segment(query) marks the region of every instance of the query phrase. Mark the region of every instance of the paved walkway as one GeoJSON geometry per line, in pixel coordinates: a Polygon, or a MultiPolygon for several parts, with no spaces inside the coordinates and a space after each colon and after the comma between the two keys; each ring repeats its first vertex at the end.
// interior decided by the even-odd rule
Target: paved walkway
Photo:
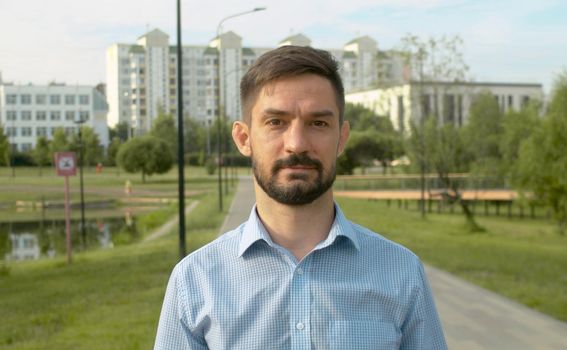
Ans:
{"type": "MultiPolygon", "coordinates": [[[[432,287],[444,329],[449,349],[464,350],[491,349],[506,350],[510,349],[517,350],[567,350],[567,324],[556,320],[503,297],[462,280],[430,266],[426,266],[425,269],[432,287]]],[[[221,230],[222,233],[234,228],[247,219],[254,202],[254,195],[251,177],[241,178],[233,201],[221,230]]]]}
{"type": "MultiPolygon", "coordinates": [[[[179,215],[174,215],[176,216],[165,223],[149,235],[144,238],[142,242],[147,242],[152,241],[167,234],[172,231],[179,221],[179,215]]],[[[194,201],[188,205],[185,209],[185,215],[187,215],[198,205],[199,201],[194,201]]]]}

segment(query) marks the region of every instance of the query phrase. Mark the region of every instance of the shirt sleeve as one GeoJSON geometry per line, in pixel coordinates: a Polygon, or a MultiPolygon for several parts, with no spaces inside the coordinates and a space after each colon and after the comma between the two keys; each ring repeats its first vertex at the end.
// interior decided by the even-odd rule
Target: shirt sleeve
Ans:
{"type": "Polygon", "coordinates": [[[419,268],[419,276],[421,285],[415,290],[414,301],[410,308],[408,315],[402,327],[402,338],[400,348],[402,350],[426,350],[446,350],[447,348],[441,324],[437,313],[432,294],[428,281],[422,265],[418,260],[419,268]]]}
{"type": "Polygon", "coordinates": [[[167,288],[160,316],[154,348],[154,350],[203,350],[208,349],[207,345],[204,339],[194,334],[188,325],[185,315],[186,311],[183,305],[186,305],[184,298],[187,294],[187,290],[184,288],[180,278],[179,266],[177,266],[172,273],[167,288]]]}

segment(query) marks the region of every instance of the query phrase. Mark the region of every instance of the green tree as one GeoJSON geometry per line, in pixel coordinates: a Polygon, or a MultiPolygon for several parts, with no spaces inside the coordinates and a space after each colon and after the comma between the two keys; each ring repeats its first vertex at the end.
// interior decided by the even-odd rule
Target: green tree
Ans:
{"type": "MultiPolygon", "coordinates": [[[[102,161],[103,153],[103,148],[96,133],[93,128],[86,126],[81,126],[81,140],[83,147],[83,164],[87,166],[97,165],[96,164],[102,161]]],[[[72,135],[70,143],[69,148],[73,150],[79,154],[80,150],[79,138],[78,133],[72,135]]]]}
{"type": "Polygon", "coordinates": [[[172,115],[160,112],[158,116],[154,121],[150,134],[160,139],[166,143],[168,147],[168,151],[175,161],[177,158],[177,148],[178,140],[177,129],[175,120],[172,115]]]}
{"type": "Polygon", "coordinates": [[[124,121],[118,123],[113,127],[109,129],[109,139],[112,140],[117,137],[122,143],[127,141],[130,137],[130,127],[128,123],[124,121]]]}
{"type": "MultiPolygon", "coordinates": [[[[192,118],[188,117],[184,119],[184,149],[187,154],[204,154],[207,150],[207,132],[206,127],[199,122],[192,118]]],[[[214,130],[209,130],[209,138],[212,137],[211,134],[214,130]]],[[[209,150],[212,152],[214,150],[209,150]]]]}
{"type": "Polygon", "coordinates": [[[520,146],[522,142],[529,138],[535,130],[539,129],[542,120],[539,114],[541,107],[539,102],[533,102],[519,111],[511,110],[504,115],[503,120],[503,133],[499,145],[504,171],[513,179],[516,177],[520,146]]]}
{"type": "Polygon", "coordinates": [[[146,135],[137,137],[131,139],[120,147],[117,157],[118,164],[128,173],[134,173],[141,172],[142,176],[142,180],[145,184],[145,179],[146,175],[151,175],[155,173],[160,174],[167,172],[173,167],[173,157],[170,152],[169,145],[164,141],[152,135],[146,135]]]}
{"type": "Polygon", "coordinates": [[[364,173],[366,167],[371,165],[376,161],[380,162],[385,173],[390,163],[395,157],[400,156],[403,152],[402,146],[403,142],[402,135],[395,130],[391,122],[388,118],[377,115],[375,112],[359,104],[346,103],[345,108],[345,119],[349,122],[351,129],[351,135],[344,152],[339,161],[338,169],[339,173],[351,174],[355,167],[361,166],[364,173]]]}
{"type": "Polygon", "coordinates": [[[5,166],[10,165],[10,145],[8,137],[4,134],[4,130],[0,125],[0,165],[4,165],[5,166]]]}
{"type": "Polygon", "coordinates": [[[489,91],[484,91],[475,96],[470,106],[468,122],[463,128],[463,137],[466,149],[473,158],[472,171],[482,175],[492,174],[500,177],[504,176],[502,158],[500,150],[500,144],[503,134],[503,115],[495,98],[489,91]]]}
{"type": "Polygon", "coordinates": [[[70,144],[66,133],[63,128],[56,128],[54,132],[53,137],[50,143],[50,159],[54,160],[54,153],[59,152],[70,151],[70,144]]]}
{"type": "Polygon", "coordinates": [[[397,156],[401,155],[401,138],[396,134],[391,134],[380,132],[371,129],[366,131],[355,131],[351,132],[348,142],[343,153],[339,158],[337,171],[341,174],[352,174],[355,167],[361,167],[364,174],[367,167],[374,165],[375,160],[380,162],[385,172],[391,161],[397,156]]]}
{"type": "MultiPolygon", "coordinates": [[[[467,153],[460,130],[454,124],[450,123],[439,126],[436,120],[430,118],[425,123],[422,128],[418,128],[412,123],[412,134],[408,142],[408,147],[409,153],[412,163],[421,161],[425,165],[425,169],[436,173],[442,189],[440,195],[442,200],[451,205],[460,205],[464,214],[468,228],[472,232],[482,231],[482,228],[477,224],[473,213],[470,209],[467,201],[463,199],[459,181],[454,181],[449,175],[456,172],[462,172],[467,171],[470,163],[470,155],[467,153]],[[422,152],[422,139],[425,146],[424,152],[422,152]],[[425,158],[419,160],[424,154],[425,158]]],[[[435,194],[430,192],[430,196],[435,194]]]]}
{"type": "Polygon", "coordinates": [[[49,164],[51,160],[50,155],[49,141],[43,136],[39,136],[36,141],[36,145],[32,153],[33,158],[35,162],[39,168],[39,175],[42,176],[42,167],[49,164]]]}
{"type": "Polygon", "coordinates": [[[517,171],[514,183],[521,191],[531,191],[536,198],[551,210],[558,225],[559,232],[564,234],[567,224],[567,97],[567,71],[556,79],[548,112],[541,124],[528,139],[523,142],[520,147],[517,171]]]}
{"type": "Polygon", "coordinates": [[[117,155],[122,144],[121,139],[118,137],[114,137],[108,147],[107,152],[106,164],[110,166],[115,166],[117,162],[117,155]]]}
{"type": "Polygon", "coordinates": [[[439,38],[432,37],[424,39],[412,34],[408,34],[401,39],[400,51],[405,58],[410,74],[409,80],[417,81],[417,94],[412,94],[413,104],[417,106],[417,119],[411,127],[420,138],[414,139],[408,143],[413,146],[414,163],[419,167],[422,197],[421,208],[421,216],[425,219],[425,205],[423,196],[425,192],[425,174],[427,170],[427,159],[431,157],[426,154],[427,146],[424,139],[425,134],[424,127],[427,119],[433,117],[436,124],[445,122],[441,115],[441,109],[439,105],[440,97],[445,95],[445,89],[450,86],[445,82],[465,81],[469,68],[465,62],[462,51],[463,41],[459,36],[451,37],[443,36],[439,38]],[[426,100],[423,88],[426,83],[431,89],[433,103],[429,113],[426,109],[426,100]]]}

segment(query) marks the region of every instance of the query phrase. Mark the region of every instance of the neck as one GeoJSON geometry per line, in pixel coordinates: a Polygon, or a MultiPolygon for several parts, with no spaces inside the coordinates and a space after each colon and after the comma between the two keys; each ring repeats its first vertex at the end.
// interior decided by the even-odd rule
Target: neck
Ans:
{"type": "Polygon", "coordinates": [[[332,189],[330,189],[320,197],[311,203],[305,205],[295,206],[285,205],[275,201],[266,194],[255,182],[256,206],[259,217],[270,235],[271,239],[277,244],[285,248],[293,254],[299,261],[315,248],[316,245],[327,237],[334,220],[334,206],[332,193],[332,189]]]}

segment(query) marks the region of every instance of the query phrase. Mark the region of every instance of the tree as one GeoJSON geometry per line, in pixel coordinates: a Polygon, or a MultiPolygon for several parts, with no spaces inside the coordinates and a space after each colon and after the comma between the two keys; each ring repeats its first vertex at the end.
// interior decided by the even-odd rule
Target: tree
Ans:
{"type": "Polygon", "coordinates": [[[54,153],[59,152],[70,151],[70,146],[68,138],[63,128],[56,128],[53,135],[53,138],[50,143],[50,159],[54,160],[54,153]]]}
{"type": "Polygon", "coordinates": [[[160,174],[167,172],[173,167],[173,157],[170,151],[169,145],[164,141],[152,135],[146,135],[133,138],[121,146],[117,156],[118,163],[126,172],[131,173],[142,172],[142,180],[145,184],[145,179],[146,175],[151,175],[155,173],[160,174]]]}
{"type": "Polygon", "coordinates": [[[4,134],[4,130],[0,125],[0,165],[10,165],[10,145],[8,137],[4,134]]]}
{"type": "MultiPolygon", "coordinates": [[[[206,127],[194,119],[187,116],[184,121],[184,149],[187,154],[191,154],[195,155],[204,154],[207,150],[207,132],[206,127]]],[[[209,130],[208,132],[212,133],[214,130],[209,130]]],[[[204,158],[202,163],[198,162],[202,165],[204,164],[204,158]]],[[[209,134],[209,138],[212,136],[209,134]]],[[[208,150],[211,152],[214,150],[208,150]]],[[[209,143],[210,145],[210,138],[209,143]]]]}
{"type": "Polygon", "coordinates": [[[112,140],[117,137],[121,142],[126,142],[130,137],[130,126],[127,122],[123,121],[116,124],[113,128],[109,128],[109,139],[112,140]]]}
{"type": "MultiPolygon", "coordinates": [[[[408,148],[410,151],[410,156],[414,161],[425,154],[425,158],[422,160],[426,170],[435,172],[442,188],[440,195],[442,200],[451,205],[459,204],[465,216],[468,228],[472,232],[482,231],[482,229],[476,222],[467,202],[462,197],[459,181],[455,181],[449,176],[451,173],[467,171],[470,163],[470,156],[467,152],[462,137],[461,132],[454,124],[450,123],[439,126],[436,120],[429,118],[421,129],[412,124],[412,135],[408,141],[408,148]],[[421,152],[422,143],[422,139],[425,146],[425,151],[421,152]]],[[[430,196],[435,195],[430,191],[430,196]]]]}
{"type": "Polygon", "coordinates": [[[42,167],[49,164],[51,160],[50,155],[50,148],[49,142],[45,136],[39,136],[36,141],[36,145],[32,153],[33,158],[35,162],[39,168],[39,175],[42,176],[42,167]]]}
{"type": "Polygon", "coordinates": [[[121,139],[118,137],[114,137],[108,147],[107,152],[106,164],[110,166],[115,166],[117,162],[117,155],[122,144],[121,139]]]}
{"type": "Polygon", "coordinates": [[[154,121],[150,134],[162,140],[168,145],[168,149],[173,159],[177,159],[177,147],[178,141],[177,129],[176,125],[175,120],[171,114],[165,114],[161,111],[158,116],[154,121]]]}
{"type": "Polygon", "coordinates": [[[521,143],[530,137],[534,131],[541,127],[541,119],[539,113],[541,106],[539,102],[532,102],[519,111],[511,110],[504,115],[502,125],[503,133],[499,145],[504,171],[513,179],[517,177],[517,168],[521,143]]]}
{"type": "Polygon", "coordinates": [[[463,41],[460,36],[422,39],[415,35],[407,34],[401,41],[401,51],[406,60],[410,75],[408,80],[418,80],[418,93],[411,97],[417,99],[418,122],[410,127],[415,131],[417,131],[421,138],[415,139],[410,143],[414,146],[413,152],[414,159],[419,167],[421,188],[421,216],[425,219],[425,174],[427,166],[426,161],[429,156],[425,153],[427,149],[423,136],[425,135],[424,128],[427,118],[434,117],[436,121],[434,125],[445,122],[441,117],[441,111],[439,103],[442,93],[441,88],[448,85],[442,82],[464,81],[469,68],[464,61],[462,51],[463,41]],[[427,113],[426,106],[426,100],[424,92],[424,82],[432,87],[433,109],[427,113]]]}
{"type": "Polygon", "coordinates": [[[361,166],[364,173],[366,167],[371,165],[376,161],[380,162],[385,173],[391,161],[396,157],[402,154],[402,136],[394,128],[390,120],[385,117],[379,116],[373,111],[359,104],[346,103],[345,108],[345,119],[349,122],[352,132],[344,152],[339,161],[338,169],[339,173],[351,174],[355,167],[361,166]]]}
{"type": "MultiPolygon", "coordinates": [[[[96,133],[93,128],[86,126],[81,126],[81,142],[83,146],[83,164],[88,166],[95,165],[101,161],[103,156],[103,148],[96,133]]],[[[78,153],[80,152],[80,148],[78,134],[74,134],[70,143],[69,148],[74,150],[78,153]]]]}
{"type": "Polygon", "coordinates": [[[339,158],[338,163],[338,172],[341,174],[352,174],[355,167],[362,167],[362,172],[365,173],[365,168],[374,164],[374,161],[379,161],[383,167],[384,173],[392,159],[401,154],[401,139],[397,136],[379,132],[371,129],[366,131],[355,131],[351,132],[348,142],[343,153],[339,158]]]}
{"type": "Polygon", "coordinates": [[[501,161],[500,143],[503,135],[503,115],[497,102],[493,95],[487,91],[483,91],[474,97],[470,107],[468,123],[463,128],[463,137],[466,148],[473,158],[472,168],[473,172],[485,175],[490,174],[503,177],[503,165],[501,161]]]}
{"type": "Polygon", "coordinates": [[[558,224],[558,229],[560,233],[564,234],[567,224],[567,151],[567,103],[567,72],[563,72],[555,81],[551,102],[547,113],[540,126],[536,128],[532,135],[520,145],[517,172],[513,183],[522,191],[531,191],[537,200],[549,208],[558,224]]]}

